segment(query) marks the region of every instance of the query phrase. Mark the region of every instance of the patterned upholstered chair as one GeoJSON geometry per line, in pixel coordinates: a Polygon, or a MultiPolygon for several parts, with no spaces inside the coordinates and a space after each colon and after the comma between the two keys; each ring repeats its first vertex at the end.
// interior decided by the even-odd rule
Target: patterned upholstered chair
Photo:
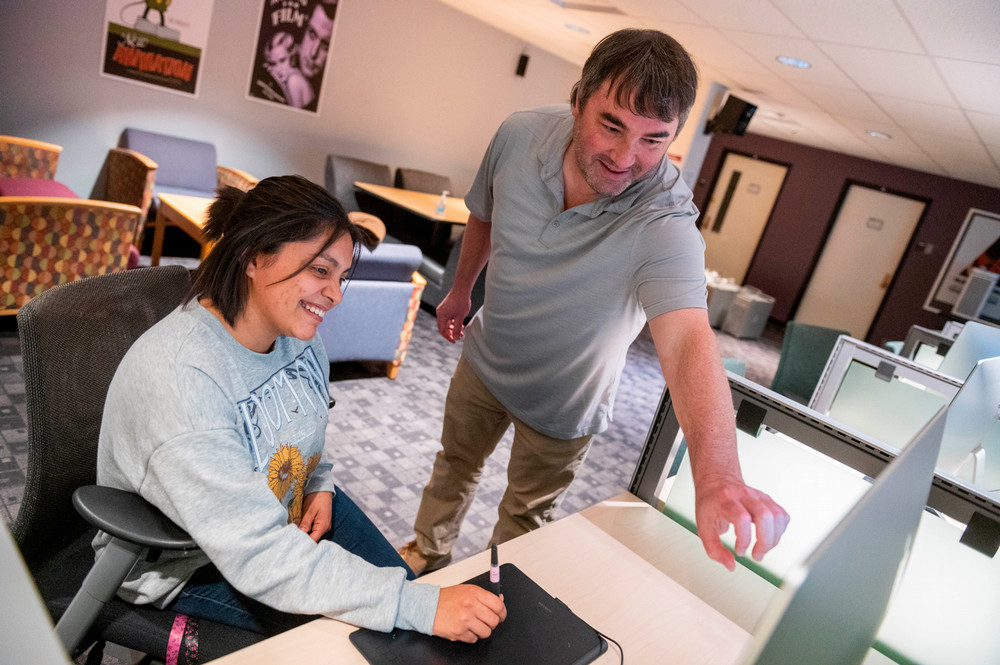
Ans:
{"type": "Polygon", "coordinates": [[[7,178],[15,178],[54,179],[62,147],[54,144],[18,137],[0,135],[0,177],[7,178]]]}
{"type": "MultiPolygon", "coordinates": [[[[91,199],[137,206],[141,212],[133,247],[140,247],[148,211],[152,200],[157,167],[156,162],[141,153],[123,148],[112,148],[108,153],[90,195],[91,199]]],[[[134,267],[138,257],[138,250],[136,249],[129,267],[134,267]]]]}
{"type": "Polygon", "coordinates": [[[90,276],[125,270],[138,228],[141,212],[137,206],[83,199],[47,197],[13,197],[0,197],[0,315],[12,314],[33,297],[50,287],[90,276]]]}

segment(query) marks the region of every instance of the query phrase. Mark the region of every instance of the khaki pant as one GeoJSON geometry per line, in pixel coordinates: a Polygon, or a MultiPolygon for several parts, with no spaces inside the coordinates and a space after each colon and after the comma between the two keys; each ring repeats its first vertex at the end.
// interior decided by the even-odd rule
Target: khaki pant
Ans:
{"type": "Polygon", "coordinates": [[[498,520],[490,542],[501,543],[534,529],[549,521],[560,497],[570,485],[590,446],[591,436],[569,439],[557,439],[541,434],[513,416],[486,388],[464,358],[460,358],[451,381],[446,401],[441,450],[437,453],[430,480],[424,490],[414,526],[418,546],[424,554],[433,557],[449,554],[458,536],[460,527],[471,505],[486,460],[513,422],[515,431],[508,468],[508,486],[498,508],[498,520]]]}

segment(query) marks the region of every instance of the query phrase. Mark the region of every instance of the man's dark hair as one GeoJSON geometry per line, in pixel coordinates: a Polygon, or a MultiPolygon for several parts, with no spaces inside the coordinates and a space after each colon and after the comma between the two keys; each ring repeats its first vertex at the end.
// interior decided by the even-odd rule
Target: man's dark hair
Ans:
{"type": "Polygon", "coordinates": [[[233,187],[220,188],[216,200],[211,204],[203,231],[206,238],[216,244],[196,271],[186,302],[196,298],[208,298],[232,327],[246,308],[249,291],[248,265],[256,259],[276,254],[285,243],[310,240],[322,236],[328,238],[319,252],[284,280],[295,276],[331,245],[347,233],[355,247],[353,264],[357,261],[362,244],[370,249],[377,245],[377,238],[369,231],[352,223],[340,203],[322,187],[300,176],[279,176],[264,179],[247,192],[233,187]]]}
{"type": "Polygon", "coordinates": [[[594,48],[584,65],[581,78],[574,86],[571,93],[571,102],[582,110],[588,100],[606,81],[610,82],[616,103],[638,115],[670,122],[676,118],[679,122],[678,130],[683,126],[694,103],[698,84],[697,69],[686,50],[673,38],[657,30],[625,29],[610,34],[602,39],[594,48]]]}

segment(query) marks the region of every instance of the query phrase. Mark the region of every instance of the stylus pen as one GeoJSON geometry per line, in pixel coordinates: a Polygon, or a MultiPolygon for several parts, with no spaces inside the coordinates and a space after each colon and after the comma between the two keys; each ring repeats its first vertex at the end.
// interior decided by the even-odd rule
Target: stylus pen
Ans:
{"type": "Polygon", "coordinates": [[[494,542],[491,547],[491,556],[490,579],[491,584],[494,594],[498,596],[500,595],[500,570],[498,560],[498,551],[497,546],[494,542]]]}

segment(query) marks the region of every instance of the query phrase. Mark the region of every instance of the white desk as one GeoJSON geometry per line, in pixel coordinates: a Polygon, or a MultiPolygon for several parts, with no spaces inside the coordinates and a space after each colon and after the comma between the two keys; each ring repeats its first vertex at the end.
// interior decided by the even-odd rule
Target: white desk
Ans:
{"type": "MultiPolygon", "coordinates": [[[[748,633],[662,572],[670,567],[671,551],[698,550],[700,559],[727,572],[706,558],[696,537],[633,496],[625,494],[499,546],[501,561],[515,564],[555,597],[559,598],[589,624],[621,643],[631,665],[668,663],[710,665],[736,664],[749,637],[748,633]]],[[[320,619],[218,660],[219,665],[271,665],[336,662],[341,665],[366,665],[366,661],[347,640],[354,627],[334,620],[320,619]]],[[[448,585],[464,581],[488,569],[490,557],[484,552],[420,578],[420,582],[448,585]]],[[[728,580],[767,585],[749,571],[738,571],[728,580]]],[[[595,662],[605,665],[618,662],[619,655],[613,645],[595,662]]],[[[725,581],[706,592],[712,596],[725,597],[725,581]]]]}

